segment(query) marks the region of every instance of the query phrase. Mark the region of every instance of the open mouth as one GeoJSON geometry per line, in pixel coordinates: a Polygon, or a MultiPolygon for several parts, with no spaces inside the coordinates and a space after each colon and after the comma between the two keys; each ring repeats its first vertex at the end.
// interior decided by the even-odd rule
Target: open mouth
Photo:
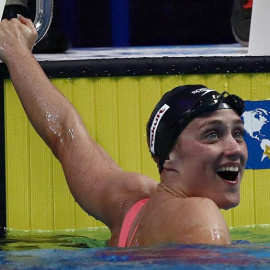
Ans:
{"type": "Polygon", "coordinates": [[[235,182],[237,179],[239,172],[239,168],[237,167],[232,166],[228,167],[222,167],[218,169],[216,173],[222,178],[226,180],[231,182],[235,182]]]}

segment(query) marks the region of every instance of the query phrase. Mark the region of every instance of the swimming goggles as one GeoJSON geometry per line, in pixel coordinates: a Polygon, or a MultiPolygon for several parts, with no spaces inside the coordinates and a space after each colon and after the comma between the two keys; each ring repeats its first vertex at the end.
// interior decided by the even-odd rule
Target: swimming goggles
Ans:
{"type": "Polygon", "coordinates": [[[201,98],[195,106],[191,109],[187,111],[182,114],[181,119],[177,124],[178,125],[182,123],[190,122],[192,120],[196,117],[205,113],[217,110],[221,103],[228,104],[230,108],[234,109],[237,113],[240,117],[241,116],[244,110],[244,101],[239,97],[238,96],[229,94],[226,90],[221,94],[215,93],[213,94],[209,93],[209,94],[201,97],[201,98]]]}

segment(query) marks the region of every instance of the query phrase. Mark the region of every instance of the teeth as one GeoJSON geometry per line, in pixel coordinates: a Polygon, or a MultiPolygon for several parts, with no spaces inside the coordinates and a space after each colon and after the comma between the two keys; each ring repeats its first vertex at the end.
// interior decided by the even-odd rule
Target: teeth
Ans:
{"type": "Polygon", "coordinates": [[[227,171],[232,172],[238,172],[239,170],[239,168],[238,167],[230,166],[226,167],[228,166],[224,167],[222,167],[217,170],[217,172],[223,172],[227,171]]]}

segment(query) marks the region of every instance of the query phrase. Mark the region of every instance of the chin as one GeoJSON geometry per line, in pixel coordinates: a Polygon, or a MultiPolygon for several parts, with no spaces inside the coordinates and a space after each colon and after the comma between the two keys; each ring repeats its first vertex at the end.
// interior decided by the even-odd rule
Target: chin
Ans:
{"type": "Polygon", "coordinates": [[[235,207],[239,205],[240,201],[240,200],[239,196],[238,198],[233,199],[235,200],[230,199],[232,200],[227,200],[219,203],[218,206],[221,209],[227,210],[235,207]]]}
{"type": "Polygon", "coordinates": [[[224,205],[223,207],[220,207],[220,209],[228,210],[235,207],[239,205],[239,202],[237,203],[224,205]]]}

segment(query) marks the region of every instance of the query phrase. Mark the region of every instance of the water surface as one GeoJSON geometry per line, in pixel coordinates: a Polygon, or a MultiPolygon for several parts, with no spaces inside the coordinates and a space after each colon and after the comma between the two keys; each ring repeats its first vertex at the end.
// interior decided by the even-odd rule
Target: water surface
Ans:
{"type": "Polygon", "coordinates": [[[106,247],[106,241],[110,235],[107,229],[92,231],[87,230],[58,232],[28,232],[8,231],[5,236],[0,239],[0,269],[27,269],[31,270],[42,269],[149,269],[147,270],[155,269],[159,270],[170,269],[270,269],[270,226],[256,226],[254,227],[248,227],[231,229],[233,244],[229,246],[187,245],[165,245],[141,248],[110,248],[106,247]]]}

